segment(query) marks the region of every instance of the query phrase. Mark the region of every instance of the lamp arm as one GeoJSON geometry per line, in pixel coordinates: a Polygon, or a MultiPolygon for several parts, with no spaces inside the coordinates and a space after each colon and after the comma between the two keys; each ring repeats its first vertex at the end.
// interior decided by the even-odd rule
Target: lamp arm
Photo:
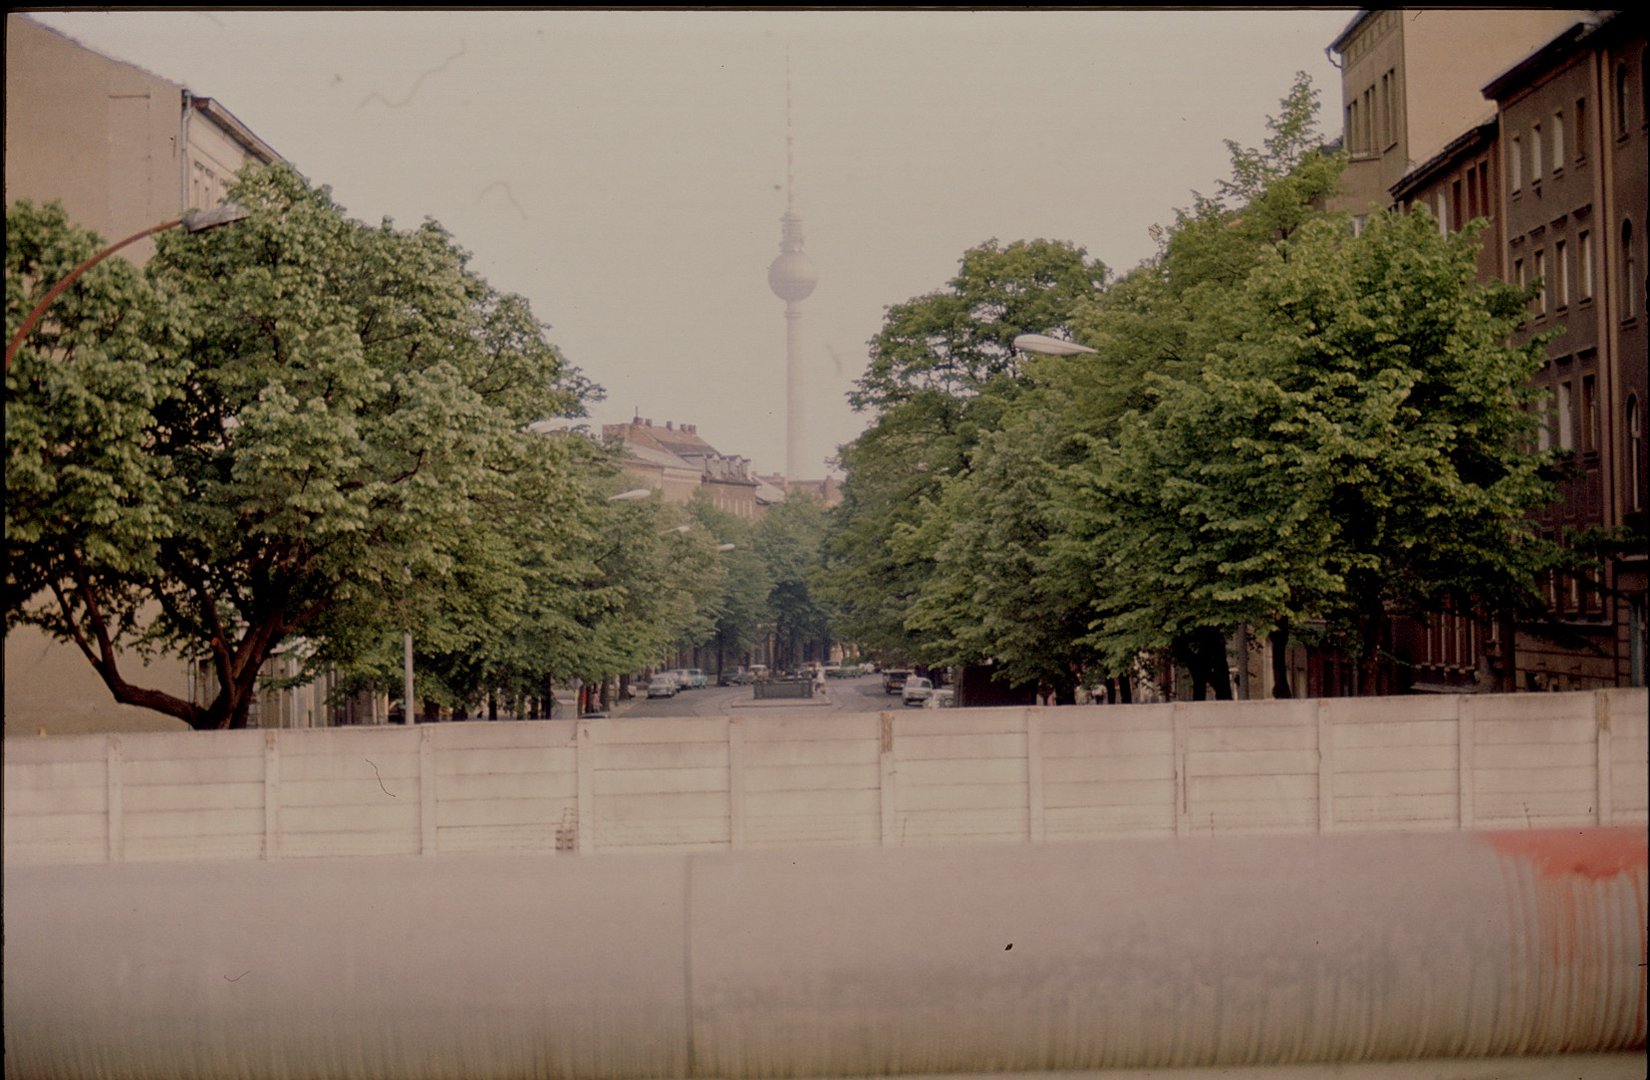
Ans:
{"type": "Polygon", "coordinates": [[[79,265],[47,292],[31,311],[9,342],[6,350],[4,364],[7,372],[15,354],[53,302],[89,269],[126,246],[155,233],[175,227],[183,223],[184,218],[178,218],[145,229],[104,249],[79,265]]]}

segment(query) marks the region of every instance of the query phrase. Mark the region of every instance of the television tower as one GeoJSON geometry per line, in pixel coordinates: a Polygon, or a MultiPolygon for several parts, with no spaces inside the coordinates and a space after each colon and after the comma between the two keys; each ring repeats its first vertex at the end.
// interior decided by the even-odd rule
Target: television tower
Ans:
{"type": "Polygon", "coordinates": [[[804,406],[802,389],[801,302],[811,295],[819,277],[812,263],[804,253],[801,219],[794,209],[794,163],[791,118],[791,84],[789,58],[787,54],[786,87],[786,209],[780,220],[782,228],[779,254],[769,265],[767,275],[771,290],[786,303],[786,450],[785,473],[787,481],[802,479],[803,459],[804,406]]]}

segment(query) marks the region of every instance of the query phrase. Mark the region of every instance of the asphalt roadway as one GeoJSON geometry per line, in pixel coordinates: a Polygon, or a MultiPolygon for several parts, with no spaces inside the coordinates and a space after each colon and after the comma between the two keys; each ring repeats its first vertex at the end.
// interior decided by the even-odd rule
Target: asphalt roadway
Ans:
{"type": "Polygon", "coordinates": [[[884,693],[880,675],[869,675],[851,679],[827,679],[824,693],[809,699],[784,698],[756,700],[752,686],[714,687],[681,691],[674,697],[650,699],[640,696],[617,707],[613,712],[614,716],[655,718],[676,717],[705,717],[758,714],[764,711],[793,712],[818,710],[823,714],[862,714],[904,708],[899,696],[884,693]]]}

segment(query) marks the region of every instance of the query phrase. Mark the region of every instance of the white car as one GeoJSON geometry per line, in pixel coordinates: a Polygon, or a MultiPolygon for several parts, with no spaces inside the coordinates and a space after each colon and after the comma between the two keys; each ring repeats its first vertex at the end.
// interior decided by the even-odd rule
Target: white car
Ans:
{"type": "Polygon", "coordinates": [[[926,702],[933,692],[932,682],[927,678],[913,675],[907,678],[901,692],[903,704],[907,706],[916,705],[921,705],[926,702]]]}
{"type": "Polygon", "coordinates": [[[652,677],[647,686],[647,697],[651,699],[657,697],[674,697],[678,691],[678,682],[670,673],[661,673],[652,677]]]}

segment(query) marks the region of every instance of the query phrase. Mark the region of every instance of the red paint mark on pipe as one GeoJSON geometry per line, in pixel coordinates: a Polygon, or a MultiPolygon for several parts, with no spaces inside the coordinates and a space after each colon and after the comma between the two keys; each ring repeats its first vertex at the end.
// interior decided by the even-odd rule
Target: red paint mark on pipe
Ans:
{"type": "Polygon", "coordinates": [[[1644,871],[1650,859],[1650,833],[1639,827],[1610,827],[1575,829],[1547,829],[1489,832],[1484,835],[1499,854],[1530,862],[1544,877],[1559,878],[1572,876],[1598,881],[1636,870],[1644,871]]]}

